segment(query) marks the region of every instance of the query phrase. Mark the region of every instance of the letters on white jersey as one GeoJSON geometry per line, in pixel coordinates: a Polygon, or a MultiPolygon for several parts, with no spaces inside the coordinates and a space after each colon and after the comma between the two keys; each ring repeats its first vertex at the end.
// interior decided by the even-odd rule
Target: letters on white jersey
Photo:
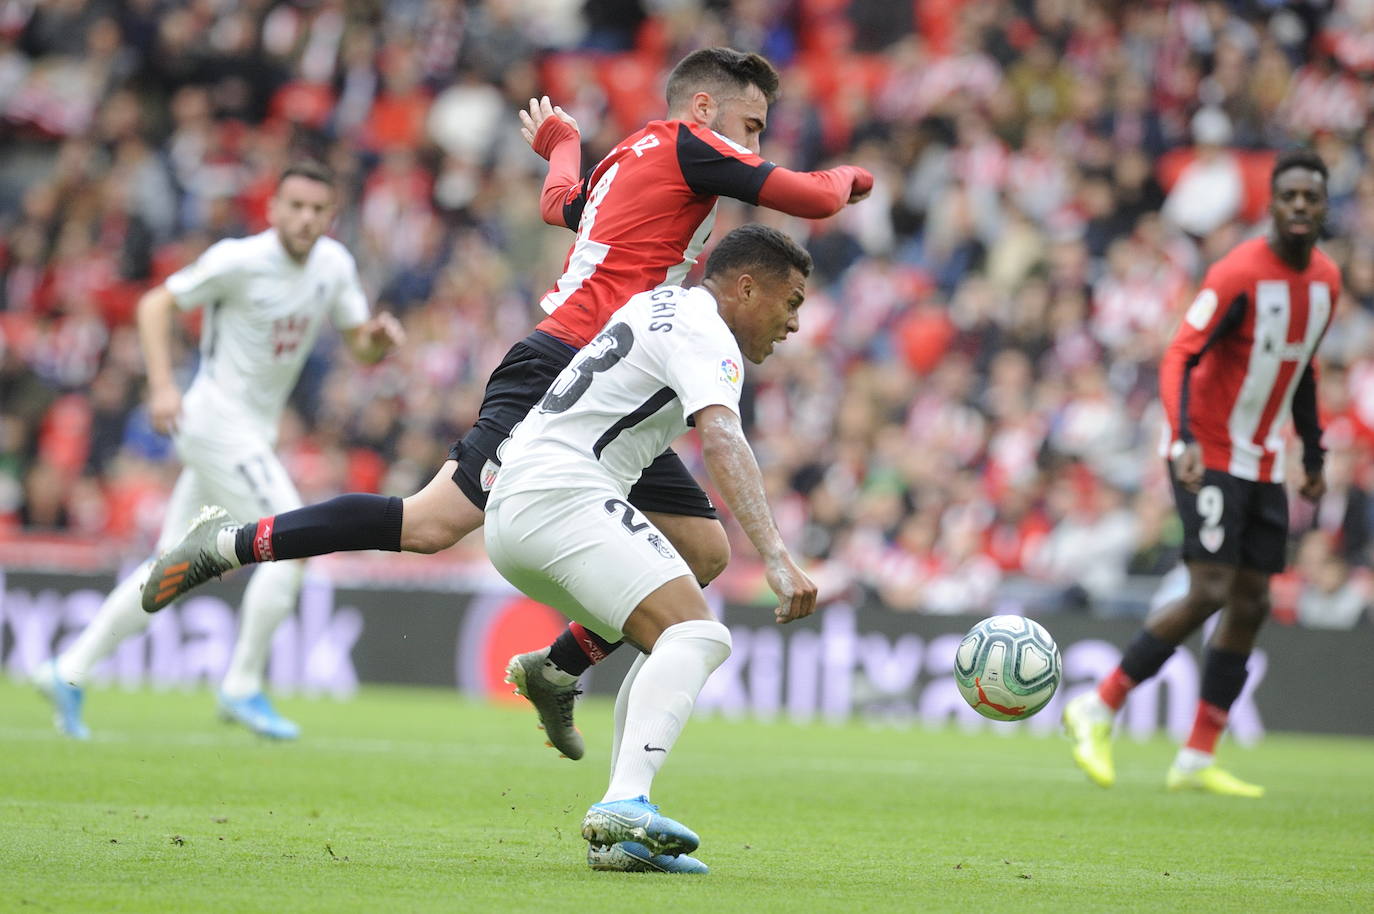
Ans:
{"type": "Polygon", "coordinates": [[[744,361],[734,337],[718,314],[715,299],[705,290],[666,286],[636,295],[610,318],[603,331],[578,353],[503,446],[501,469],[492,495],[584,485],[611,485],[625,494],[644,471],[687,427],[687,419],[705,406],[722,405],[738,413],[744,361]]]}
{"type": "Polygon", "coordinates": [[[273,229],[252,236],[221,241],[207,249],[196,261],[169,277],[165,284],[181,309],[205,308],[201,344],[201,364],[190,394],[216,395],[216,402],[240,405],[247,414],[274,428],[327,314],[341,330],[366,322],[369,311],[353,258],[338,241],[320,237],[303,265],[288,256],[273,229]]]}

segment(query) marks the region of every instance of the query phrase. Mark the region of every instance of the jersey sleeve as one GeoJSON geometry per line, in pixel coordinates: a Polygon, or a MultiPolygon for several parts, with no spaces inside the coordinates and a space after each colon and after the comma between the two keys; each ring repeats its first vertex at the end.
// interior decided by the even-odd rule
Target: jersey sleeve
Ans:
{"type": "Polygon", "coordinates": [[[1190,441],[1194,438],[1189,421],[1189,382],[1191,373],[1210,347],[1240,326],[1249,303],[1244,283],[1239,273],[1224,260],[1214,265],[1209,271],[1161,360],[1160,373],[1160,394],[1174,440],[1190,441]]]}
{"type": "Polygon", "coordinates": [[[681,327],[688,331],[685,338],[673,341],[671,348],[665,348],[665,363],[668,384],[678,396],[687,419],[702,408],[713,405],[722,405],[739,415],[743,376],[743,358],[735,341],[723,324],[712,326],[681,327]]]}
{"type": "Polygon", "coordinates": [[[757,205],[761,188],[776,166],[756,154],[711,130],[682,123],[679,127],[676,148],[678,163],[684,180],[693,193],[729,197],[757,205]]]}
{"type": "Polygon", "coordinates": [[[549,162],[549,168],[541,192],[540,205],[542,218],[548,224],[576,229],[586,200],[586,186],[578,176],[581,159],[580,134],[569,125],[557,118],[549,118],[542,123],[534,138],[533,150],[549,162]]]}
{"type": "Polygon", "coordinates": [[[178,307],[184,310],[191,310],[228,297],[232,292],[240,259],[238,255],[239,247],[232,238],[215,243],[205,250],[195,261],[172,274],[165,281],[165,287],[172,295],[178,307]]]}
{"type": "Polygon", "coordinates": [[[874,176],[866,170],[857,166],[843,165],[835,168],[817,172],[796,172],[779,167],[770,174],[761,189],[758,204],[798,217],[815,219],[826,218],[839,212],[846,204],[853,193],[866,193],[872,189],[874,176]]]}
{"type": "Polygon", "coordinates": [[[331,318],[337,328],[344,330],[359,326],[368,320],[370,312],[368,301],[360,280],[355,260],[347,250],[340,245],[340,270],[343,274],[332,305],[331,318]]]}

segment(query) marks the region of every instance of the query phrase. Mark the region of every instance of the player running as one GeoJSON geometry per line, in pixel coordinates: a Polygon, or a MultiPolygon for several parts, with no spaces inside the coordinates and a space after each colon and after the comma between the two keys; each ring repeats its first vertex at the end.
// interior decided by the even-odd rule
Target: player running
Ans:
{"type": "Polygon", "coordinates": [[[604,859],[611,848],[631,843],[662,871],[705,872],[706,866],[685,855],[698,846],[696,834],[649,804],[651,781],[674,747],[706,678],[730,655],[730,631],[711,614],[694,574],[648,515],[626,500],[642,473],[690,423],[699,430],[706,469],[765,562],[767,580],[780,601],[775,618],[784,623],[813,612],[817,588],[789,556],[770,513],[759,468],[741,429],[739,410],[744,358],[759,364],[797,327],[811,258],[780,231],[749,224],[725,235],[708,260],[702,286],[689,290],[671,284],[633,296],[562,372],[505,443],[504,461],[487,505],[486,545],[493,564],[511,583],[608,640],[623,637],[644,651],[626,675],[616,701],[610,784],[601,802],[593,805],[582,822],[592,868],[624,868],[604,859]]]}
{"type": "Polygon", "coordinates": [[[1309,149],[1280,154],[1271,172],[1271,229],[1267,236],[1244,242],[1212,266],[1161,362],[1160,386],[1169,424],[1166,446],[1175,499],[1185,530],[1183,555],[1190,579],[1188,594],[1156,611],[1126,649],[1119,666],[1092,690],[1067,703],[1063,717],[1077,764],[1098,785],[1110,787],[1115,779],[1110,742],[1113,719],[1132,688],[1156,674],[1177,646],[1220,609],[1223,613],[1206,649],[1197,713],[1190,736],[1166,775],[1169,790],[1195,789],[1231,796],[1260,797],[1264,788],[1241,781],[1216,765],[1214,747],[1247,677],[1246,662],[1270,607],[1269,578],[1284,569],[1288,520],[1283,429],[1290,412],[1303,445],[1304,479],[1299,493],[1315,502],[1325,493],[1313,357],[1331,321],[1340,286],[1339,268],[1316,245],[1327,208],[1327,166],[1309,149]]]}
{"type": "MultiPolygon", "coordinates": [[[[713,47],[689,54],[673,70],[667,84],[668,120],[654,121],[626,138],[582,178],[580,173],[580,137],[574,120],[543,99],[532,101],[522,116],[526,140],[551,163],[540,200],[545,221],[577,230],[562,276],[540,301],[549,316],[510,351],[489,380],[478,419],[430,484],[407,499],[355,493],[237,527],[207,519],[159,561],[144,592],[143,609],[152,612],[209,578],[244,564],[363,549],[432,553],[448,547],[482,525],[484,507],[502,461],[500,449],[511,431],[579,350],[599,332],[612,312],[638,291],[680,282],[697,259],[714,222],[719,195],[809,218],[827,217],[870,193],[873,176],[854,165],[803,174],[779,167],[757,155],[769,108],[778,90],[778,74],[762,56],[713,47]]],[[[666,448],[628,493],[628,501],[652,520],[704,587],[728,562],[730,547],[713,505],[674,452],[666,448]]],[[[513,658],[507,675],[535,706],[552,745],[569,758],[580,758],[585,748],[572,720],[577,677],[616,646],[576,622],[547,649],[513,658]]]]}
{"type": "MultiPolygon", "coordinates": [[[[300,162],[285,168],[269,203],[269,229],[251,237],[222,240],[140,299],[136,317],[148,375],[150,419],[157,431],[171,435],[184,466],[171,494],[159,540],[160,551],[182,536],[198,510],[201,524],[247,519],[266,511],[287,511],[302,501],[274,451],[282,411],[326,316],[340,329],[353,357],[368,363],[377,361],[404,339],[400,324],[386,312],[371,318],[353,258],[342,244],[323,235],[334,217],[336,194],[331,173],[316,162],[300,162]],[[200,367],[184,398],[173,380],[171,343],[174,312],[204,307],[200,367]]],[[[221,713],[266,737],[294,739],[299,727],[276,712],[263,690],[263,675],[274,630],[295,605],[303,571],[302,562],[288,562],[263,568],[252,577],[243,597],[238,640],[217,697],[221,713]]],[[[110,593],[94,618],[69,648],[37,669],[36,683],[53,704],[57,727],[68,736],[85,740],[90,733],[82,718],[83,685],[91,669],[130,636],[146,628],[150,620],[140,607],[139,593],[153,560],[147,559],[110,593]]]]}

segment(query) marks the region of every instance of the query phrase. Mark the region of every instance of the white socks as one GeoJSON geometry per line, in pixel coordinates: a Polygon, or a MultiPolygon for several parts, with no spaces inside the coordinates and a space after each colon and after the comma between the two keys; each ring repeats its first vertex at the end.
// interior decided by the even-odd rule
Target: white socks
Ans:
{"type": "Polygon", "coordinates": [[[1074,700],[1080,710],[1094,723],[1111,723],[1114,719],[1116,713],[1103,701],[1095,687],[1074,700]]]}
{"type": "Polygon", "coordinates": [[[546,648],[540,652],[543,657],[540,669],[540,673],[545,680],[556,686],[570,686],[578,682],[580,676],[569,673],[561,669],[548,658],[550,648],[546,648]]]}
{"type": "Polygon", "coordinates": [[[1214,755],[1184,746],[1180,748],[1174,762],[1175,768],[1188,773],[1194,773],[1210,766],[1215,762],[1214,755]]]}
{"type": "Polygon", "coordinates": [[[263,677],[274,633],[278,626],[294,609],[301,586],[304,568],[302,560],[262,563],[257,569],[244,594],[240,614],[240,626],[233,654],[221,686],[222,693],[231,698],[245,698],[263,690],[263,677]]]}
{"type": "MultiPolygon", "coordinates": [[[[614,747],[611,781],[602,802],[649,796],[653,778],[671,750],[691,713],[695,701],[710,674],[724,662],[731,650],[731,639],[727,627],[713,620],[692,620],[670,626],[662,632],[651,654],[637,662],[627,679],[634,679],[626,693],[623,733],[614,747]]],[[[617,698],[617,720],[621,702],[617,698]]]]}
{"type": "Polygon", "coordinates": [[[56,670],[60,679],[78,687],[83,686],[92,668],[112,653],[123,641],[147,628],[152,617],[141,609],[141,588],[152,562],[149,558],[123,580],[108,595],[95,616],[67,650],[55,659],[56,670]]]}
{"type": "Polygon", "coordinates": [[[231,563],[231,567],[237,568],[242,566],[237,554],[236,543],[239,525],[225,525],[216,533],[216,550],[225,560],[231,563]]]}

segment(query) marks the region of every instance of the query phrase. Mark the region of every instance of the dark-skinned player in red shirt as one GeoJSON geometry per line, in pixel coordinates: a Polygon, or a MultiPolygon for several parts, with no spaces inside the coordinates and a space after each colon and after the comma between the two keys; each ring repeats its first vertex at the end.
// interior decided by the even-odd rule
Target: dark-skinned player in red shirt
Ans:
{"type": "Polygon", "coordinates": [[[1220,610],[1221,616],[1205,650],[1199,701],[1191,733],[1166,775],[1169,790],[1200,790],[1227,796],[1260,797],[1264,788],[1238,779],[1215,763],[1215,746],[1247,678],[1247,661],[1270,607],[1270,577],[1284,569],[1288,523],[1283,434],[1290,414],[1303,447],[1301,495],[1316,502],[1325,492],[1314,355],[1331,321],[1340,288],[1339,268],[1316,245],[1327,210],[1327,168],[1315,153],[1300,148],[1279,155],[1271,174],[1271,228],[1266,236],[1243,242],[1211,267],[1162,360],[1159,385],[1169,424],[1164,448],[1185,533],[1183,558],[1190,574],[1187,594],[1154,612],[1124,651],[1120,665],[1096,686],[1065,705],[1064,722],[1077,764],[1095,783],[1108,788],[1116,780],[1110,741],[1113,721],[1131,689],[1156,674],[1178,645],[1220,610]]]}
{"type": "MultiPolygon", "coordinates": [[[[673,69],[667,84],[668,117],[631,134],[583,177],[580,173],[580,138],[574,120],[542,98],[521,113],[526,139],[551,165],[540,200],[544,221],[578,231],[562,276],[540,301],[548,315],[527,338],[514,346],[489,380],[478,419],[428,486],[406,499],[354,493],[248,524],[194,528],[153,567],[142,605],[152,613],[198,584],[240,565],[364,549],[436,553],[482,526],[484,505],[500,464],[500,446],[581,347],[596,335],[614,310],[636,292],[682,281],[703,247],[714,222],[717,199],[723,195],[805,218],[825,218],[869,195],[874,178],[864,169],[847,165],[819,172],[794,172],[759,157],[760,138],[778,88],[778,74],[765,58],[720,47],[690,53],[673,69]]],[[[666,534],[704,586],[729,563],[729,543],[712,504],[675,453],[668,450],[646,471],[628,499],[666,534]]],[[[615,648],[575,624],[544,651],[512,658],[509,677],[536,707],[551,744],[572,759],[584,751],[572,717],[577,677],[615,648]]]]}

